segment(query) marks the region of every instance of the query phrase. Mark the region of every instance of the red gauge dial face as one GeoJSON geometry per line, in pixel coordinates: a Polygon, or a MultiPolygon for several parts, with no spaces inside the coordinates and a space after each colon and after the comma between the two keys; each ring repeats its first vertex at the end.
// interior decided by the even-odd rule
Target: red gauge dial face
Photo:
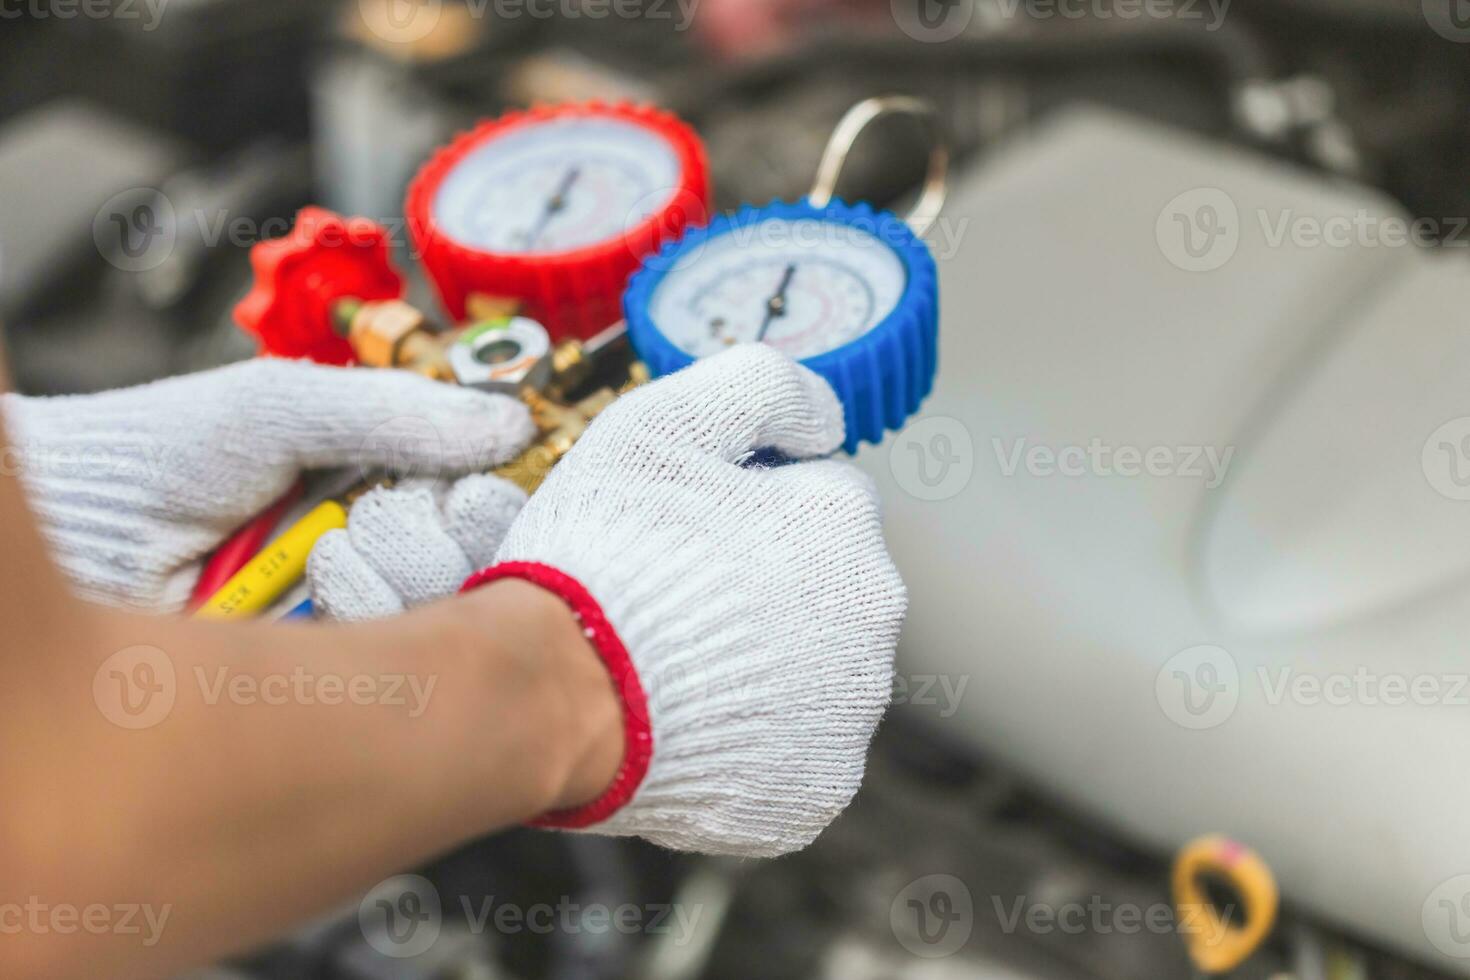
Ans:
{"type": "Polygon", "coordinates": [[[545,256],[581,249],[623,235],[669,204],[679,188],[682,167],[674,147],[661,134],[631,122],[612,118],[569,117],[524,126],[472,149],[446,176],[433,199],[433,219],[439,230],[463,247],[490,252],[545,256]]]}
{"type": "Polygon", "coordinates": [[[645,105],[589,103],[538,107],[488,120],[435,153],[411,184],[405,210],[418,253],[450,316],[459,321],[467,315],[472,297],[487,300],[490,307],[518,312],[542,322],[555,340],[590,337],[619,319],[621,292],[643,258],[691,226],[709,218],[710,191],[707,158],[699,138],[689,126],[667,112],[645,105]]]}

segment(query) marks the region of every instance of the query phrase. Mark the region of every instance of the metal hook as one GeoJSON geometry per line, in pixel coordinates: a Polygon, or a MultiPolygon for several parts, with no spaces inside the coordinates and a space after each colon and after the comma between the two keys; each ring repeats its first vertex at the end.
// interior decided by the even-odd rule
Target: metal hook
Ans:
{"type": "Polygon", "coordinates": [[[867,126],[878,118],[892,114],[912,115],[924,121],[929,132],[931,142],[928,169],[920,198],[904,220],[916,235],[922,236],[936,220],[946,197],[950,152],[936,108],[928,101],[908,96],[890,95],[866,99],[850,108],[834,129],[818,165],[816,178],[808,197],[809,203],[818,208],[826,206],[832,199],[843,166],[858,137],[867,126]]]}

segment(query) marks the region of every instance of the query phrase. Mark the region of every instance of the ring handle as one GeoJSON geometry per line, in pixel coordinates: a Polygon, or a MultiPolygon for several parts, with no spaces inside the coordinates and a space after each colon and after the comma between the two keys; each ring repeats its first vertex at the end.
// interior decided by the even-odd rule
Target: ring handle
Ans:
{"type": "Polygon", "coordinates": [[[1256,852],[1226,837],[1211,835],[1189,842],[1177,854],[1172,873],[1172,889],[1178,918],[1177,927],[1183,936],[1191,961],[1205,974],[1225,974],[1235,969],[1258,949],[1273,929],[1280,901],[1277,886],[1269,867],[1256,852]],[[1228,922],[1215,908],[1203,884],[1207,877],[1226,884],[1241,900],[1244,925],[1228,922]]]}
{"type": "Polygon", "coordinates": [[[936,220],[946,198],[950,153],[937,110],[931,102],[910,96],[888,95],[865,99],[849,109],[835,127],[822,155],[808,200],[815,208],[825,207],[832,199],[844,164],[858,137],[874,121],[884,116],[898,114],[914,116],[925,123],[930,139],[928,169],[920,198],[904,220],[917,236],[922,236],[936,220]]]}

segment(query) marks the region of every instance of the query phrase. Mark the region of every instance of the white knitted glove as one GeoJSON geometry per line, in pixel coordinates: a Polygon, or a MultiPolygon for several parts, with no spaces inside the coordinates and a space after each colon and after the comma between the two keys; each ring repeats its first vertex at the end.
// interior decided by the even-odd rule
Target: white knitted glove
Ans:
{"type": "Polygon", "coordinates": [[[350,466],[369,472],[381,468],[425,476],[487,468],[512,458],[534,435],[528,412],[514,399],[462,389],[399,371],[336,368],[276,359],[259,359],[206,372],[95,395],[48,398],[3,397],[4,419],[13,447],[4,472],[20,475],[58,563],[84,597],[147,610],[175,611],[185,603],[204,556],[235,529],[287,491],[302,469],[350,466]]]}
{"type": "Polygon", "coordinates": [[[846,461],[822,460],[768,468],[741,466],[756,449],[772,448],[794,460],[829,454],[844,442],[843,414],[833,391],[821,378],[767,346],[739,346],[622,397],[600,416],[519,514],[497,556],[499,564],[470,578],[467,588],[510,575],[529,579],[563,596],[607,664],[623,701],[628,750],[616,781],[603,798],[574,812],[553,814],[541,824],[640,836],[673,849],[745,856],[775,856],[806,846],[846,807],[860,784],[870,739],[891,695],[893,655],[906,604],[905,589],[884,545],[876,489],[846,461]]]}
{"type": "Polygon", "coordinates": [[[508,528],[527,500],[524,490],[492,474],[466,476],[448,487],[430,482],[374,490],[357,500],[350,513],[347,529],[329,532],[318,541],[309,558],[307,575],[316,613],[347,622],[387,617],[457,591],[469,574],[490,564],[508,528]]]}

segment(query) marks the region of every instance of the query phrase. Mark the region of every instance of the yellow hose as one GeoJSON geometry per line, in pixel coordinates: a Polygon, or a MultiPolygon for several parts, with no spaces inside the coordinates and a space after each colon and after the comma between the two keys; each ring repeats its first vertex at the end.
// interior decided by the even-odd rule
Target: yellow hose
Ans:
{"type": "Polygon", "coordinates": [[[219,619],[247,618],[260,614],[296,584],[304,574],[308,557],[315,544],[326,532],[347,526],[347,512],[342,503],[329,499],[316,506],[276,538],[229,580],[194,613],[196,618],[219,619]]]}

